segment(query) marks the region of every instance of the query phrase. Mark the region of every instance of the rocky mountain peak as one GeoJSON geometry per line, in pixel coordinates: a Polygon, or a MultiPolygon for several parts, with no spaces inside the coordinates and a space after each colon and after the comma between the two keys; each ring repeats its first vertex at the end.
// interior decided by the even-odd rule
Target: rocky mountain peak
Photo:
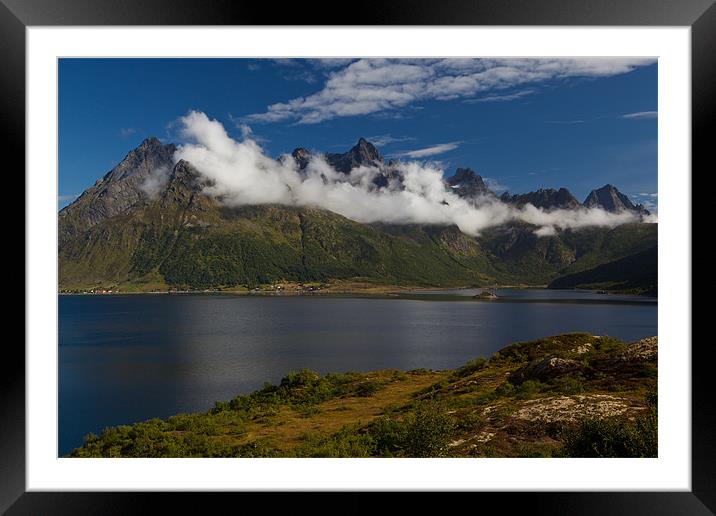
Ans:
{"type": "Polygon", "coordinates": [[[151,149],[155,149],[162,146],[161,141],[157,137],[151,136],[144,140],[139,146],[138,149],[145,150],[151,149]]]}
{"type": "Polygon", "coordinates": [[[649,211],[641,205],[634,205],[628,197],[620,192],[616,187],[610,184],[607,184],[598,189],[592,190],[583,203],[586,208],[600,208],[613,213],[625,211],[633,211],[645,215],[650,215],[649,211]]]}
{"type": "Polygon", "coordinates": [[[361,137],[353,148],[349,152],[353,154],[361,157],[367,160],[383,161],[383,159],[375,146],[364,138],[361,137]]]}
{"type": "Polygon", "coordinates": [[[447,179],[447,183],[458,196],[463,197],[474,198],[487,195],[494,195],[484,182],[483,178],[470,168],[457,168],[455,174],[447,179]]]}
{"type": "Polygon", "coordinates": [[[312,155],[308,149],[300,147],[293,150],[291,154],[294,160],[297,164],[300,170],[302,170],[306,168],[312,155]]]}
{"type": "Polygon", "coordinates": [[[520,207],[529,204],[545,210],[556,209],[574,209],[580,206],[579,202],[571,193],[568,189],[564,188],[557,190],[553,188],[541,188],[537,190],[523,194],[511,195],[506,192],[499,197],[503,202],[520,207]]]}
{"type": "Polygon", "coordinates": [[[383,166],[383,158],[376,147],[365,139],[361,137],[358,141],[355,146],[345,153],[327,153],[325,156],[329,164],[338,171],[344,173],[348,173],[354,168],[361,166],[383,166]]]}
{"type": "MultiPolygon", "coordinates": [[[[339,172],[347,174],[354,168],[361,166],[383,166],[383,158],[376,147],[364,138],[360,137],[358,141],[351,149],[344,153],[327,153],[324,155],[326,160],[333,168],[339,172]]],[[[305,169],[313,153],[306,148],[300,147],[292,151],[292,156],[298,165],[300,171],[305,169]]]]}
{"type": "Polygon", "coordinates": [[[75,226],[79,230],[86,229],[105,219],[124,213],[147,197],[143,187],[150,176],[160,170],[172,170],[174,166],[174,154],[177,147],[173,144],[162,144],[155,136],[146,139],[137,147],[129,152],[120,163],[108,172],[98,181],[73,202],[61,211],[60,216],[65,217],[71,216],[76,222],[75,226]]]}

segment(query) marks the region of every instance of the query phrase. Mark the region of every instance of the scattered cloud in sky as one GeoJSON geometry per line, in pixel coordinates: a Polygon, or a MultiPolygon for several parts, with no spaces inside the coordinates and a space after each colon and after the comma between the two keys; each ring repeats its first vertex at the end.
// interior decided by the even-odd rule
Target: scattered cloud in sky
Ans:
{"type": "Polygon", "coordinates": [[[120,128],[120,135],[123,137],[127,137],[137,132],[136,128],[129,127],[127,128],[120,128]]]}
{"type": "Polygon", "coordinates": [[[484,97],[480,97],[472,99],[468,99],[463,102],[467,103],[472,104],[478,103],[493,102],[505,102],[519,99],[532,94],[537,90],[530,89],[516,92],[510,94],[498,95],[489,95],[484,97]]]}
{"type": "Polygon", "coordinates": [[[393,157],[405,157],[413,159],[418,159],[441,154],[457,149],[461,142],[450,142],[448,143],[438,144],[428,147],[414,150],[404,151],[392,154],[393,157]]]}
{"type": "MultiPolygon", "coordinates": [[[[359,116],[400,109],[420,101],[437,100],[470,99],[480,94],[494,97],[511,88],[571,77],[606,77],[630,72],[637,67],[653,63],[655,59],[621,58],[478,59],[465,58],[422,59],[359,59],[346,64],[333,61],[334,68],[329,67],[323,88],[312,94],[269,105],[265,112],[246,115],[249,120],[265,122],[292,121],[302,124],[313,124],[339,117],[359,116]]],[[[275,60],[290,66],[294,60],[275,60]]]]}
{"type": "Polygon", "coordinates": [[[376,146],[381,147],[395,143],[401,143],[415,140],[415,137],[403,136],[393,136],[389,134],[385,134],[383,135],[378,135],[367,137],[366,139],[376,146]]]}
{"type": "Polygon", "coordinates": [[[68,194],[64,195],[58,195],[58,202],[62,202],[71,201],[75,199],[80,195],[78,194],[68,194]]]}
{"type": "Polygon", "coordinates": [[[353,58],[317,58],[315,59],[308,59],[307,61],[315,68],[324,70],[338,68],[346,66],[357,59],[353,58]]]}
{"type": "Polygon", "coordinates": [[[562,124],[566,125],[579,124],[586,123],[586,120],[580,119],[576,119],[574,120],[551,120],[547,121],[547,123],[556,124],[562,124]]]}
{"type": "Polygon", "coordinates": [[[298,67],[302,67],[302,60],[293,58],[274,58],[269,60],[278,65],[283,66],[298,67]]]}
{"type": "Polygon", "coordinates": [[[550,120],[546,123],[557,124],[581,124],[591,122],[598,120],[619,118],[624,119],[654,119],[658,117],[658,111],[643,111],[641,112],[628,113],[616,116],[614,115],[603,115],[587,119],[561,120],[550,120]]]}
{"type": "Polygon", "coordinates": [[[640,192],[642,193],[631,194],[630,196],[633,202],[642,204],[652,213],[656,214],[658,211],[658,193],[654,193],[640,192]]]}
{"type": "MultiPolygon", "coordinates": [[[[313,206],[329,210],[361,223],[382,222],[400,224],[409,223],[447,225],[456,225],[466,234],[477,235],[484,229],[516,220],[524,221],[537,226],[536,234],[543,236],[553,234],[557,229],[576,228],[595,225],[612,227],[640,219],[632,212],[610,213],[600,209],[585,209],[543,211],[529,204],[519,208],[501,202],[493,197],[484,197],[475,202],[459,197],[443,181],[444,170],[433,162],[427,164],[414,161],[399,162],[396,167],[403,180],[389,182],[387,187],[377,188],[373,181],[381,171],[375,166],[360,166],[346,174],[335,171],[320,154],[312,157],[305,170],[299,170],[291,155],[284,155],[279,161],[267,156],[257,142],[246,136],[242,141],[233,140],[218,121],[209,119],[203,112],[191,112],[180,119],[181,133],[184,142],[177,148],[175,160],[184,159],[192,163],[207,181],[204,192],[229,206],[260,204],[279,204],[295,206],[313,206]]],[[[163,171],[157,171],[157,179],[163,178],[163,171]]]]}
{"type": "Polygon", "coordinates": [[[239,118],[235,117],[230,113],[228,113],[228,118],[240,132],[243,139],[249,138],[261,144],[268,143],[270,140],[261,136],[256,135],[253,130],[249,125],[245,123],[239,118]]]}
{"type": "Polygon", "coordinates": [[[639,112],[629,113],[621,115],[623,119],[654,119],[658,117],[658,111],[643,111],[639,112]]]}
{"type": "Polygon", "coordinates": [[[309,84],[315,84],[319,79],[314,73],[308,70],[298,70],[289,72],[284,75],[284,79],[291,81],[301,81],[305,82],[309,84]]]}

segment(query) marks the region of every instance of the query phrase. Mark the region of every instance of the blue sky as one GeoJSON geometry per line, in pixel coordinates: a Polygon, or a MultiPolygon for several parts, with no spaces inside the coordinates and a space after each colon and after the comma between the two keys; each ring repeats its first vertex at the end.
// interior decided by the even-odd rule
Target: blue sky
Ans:
{"type": "Polygon", "coordinates": [[[520,193],[543,187],[567,187],[581,202],[590,190],[610,182],[639,202],[657,203],[657,63],[644,60],[405,60],[129,59],[61,59],[59,66],[59,204],[62,208],[103,175],[149,135],[179,143],[175,120],[195,109],[222,123],[230,135],[239,140],[248,128],[269,155],[276,156],[300,146],[327,152],[344,152],[362,136],[376,143],[384,156],[439,161],[449,176],[456,167],[471,167],[490,181],[494,189],[520,193]]]}

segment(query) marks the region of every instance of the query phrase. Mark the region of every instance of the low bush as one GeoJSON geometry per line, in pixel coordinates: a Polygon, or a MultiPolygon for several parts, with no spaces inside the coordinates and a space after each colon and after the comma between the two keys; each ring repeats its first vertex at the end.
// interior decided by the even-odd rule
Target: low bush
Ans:
{"type": "Polygon", "coordinates": [[[484,358],[477,358],[467,362],[466,364],[456,369],[453,375],[458,378],[462,378],[471,375],[487,366],[487,360],[484,358]]]}
{"type": "Polygon", "coordinates": [[[360,383],[355,390],[355,394],[360,397],[368,397],[372,396],[378,392],[384,386],[380,383],[375,381],[365,381],[367,382],[360,383]]]}
{"type": "Polygon", "coordinates": [[[647,395],[648,406],[644,413],[631,420],[622,418],[584,419],[575,427],[567,429],[561,433],[561,439],[564,445],[559,455],[567,457],[658,457],[658,427],[657,398],[656,393],[652,392],[647,395]]]}
{"type": "Polygon", "coordinates": [[[386,418],[382,418],[375,422],[370,429],[369,433],[373,441],[375,454],[383,456],[414,457],[440,457],[446,455],[449,443],[455,428],[454,421],[443,413],[435,403],[423,403],[418,405],[414,412],[407,415],[402,421],[386,418]]]}

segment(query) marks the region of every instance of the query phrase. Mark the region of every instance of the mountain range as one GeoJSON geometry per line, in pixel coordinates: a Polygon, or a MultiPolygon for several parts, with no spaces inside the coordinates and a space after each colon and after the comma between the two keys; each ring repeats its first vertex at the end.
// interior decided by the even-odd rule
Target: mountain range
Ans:
{"type": "MultiPolygon", "coordinates": [[[[64,290],[104,288],[131,290],[186,288],[194,289],[248,287],[274,282],[361,281],[388,285],[453,286],[508,284],[546,284],[557,281],[557,285],[579,287],[591,279],[589,272],[594,270],[600,285],[638,292],[655,292],[657,224],[637,222],[608,227],[556,230],[553,235],[536,236],[535,226],[519,221],[487,229],[477,237],[468,236],[455,225],[360,223],[324,209],[278,205],[228,206],[203,193],[207,182],[190,162],[173,158],[178,147],[150,137],[58,214],[59,289],[64,290]],[[642,259],[648,262],[649,277],[625,278],[619,261],[624,259],[637,272],[642,259]],[[610,284],[610,274],[620,276],[610,284]]],[[[629,211],[642,216],[650,213],[641,205],[635,205],[611,184],[592,191],[582,204],[566,189],[543,189],[515,196],[505,192],[498,198],[481,176],[469,168],[459,168],[444,182],[455,194],[477,204],[487,199],[520,207],[531,204],[546,211],[557,209],[598,208],[615,213],[629,211]]],[[[348,152],[322,154],[326,161],[339,173],[348,174],[358,166],[374,166],[380,170],[372,181],[376,190],[404,180],[396,161],[385,162],[375,146],[362,138],[348,152]]],[[[299,147],[291,155],[301,171],[306,169],[314,153],[299,147]]]]}

